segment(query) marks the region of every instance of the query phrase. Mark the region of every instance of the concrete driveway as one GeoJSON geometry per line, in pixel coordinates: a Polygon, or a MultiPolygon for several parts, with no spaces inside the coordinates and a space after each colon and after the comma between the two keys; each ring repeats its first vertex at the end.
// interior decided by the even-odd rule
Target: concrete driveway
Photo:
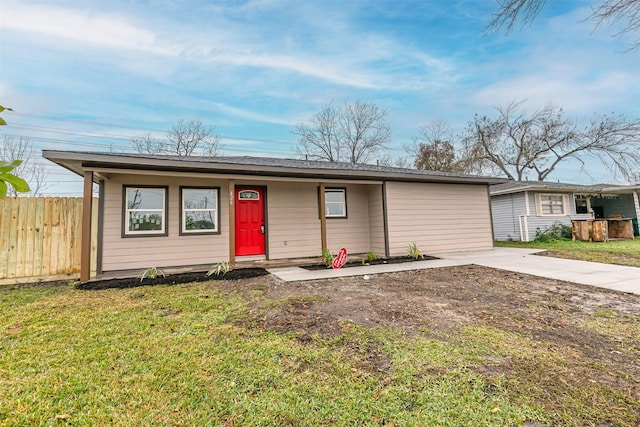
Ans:
{"type": "Polygon", "coordinates": [[[540,249],[498,248],[492,249],[494,250],[440,254],[441,258],[456,261],[466,261],[467,263],[550,278],[637,294],[640,294],[640,268],[557,258],[537,255],[540,249]]]}
{"type": "Polygon", "coordinates": [[[502,248],[495,248],[491,250],[437,254],[439,260],[426,261],[398,264],[369,266],[365,267],[353,267],[337,270],[331,270],[309,271],[298,267],[272,268],[267,270],[284,281],[310,280],[374,274],[399,271],[473,264],[483,266],[583,284],[601,287],[640,295],[640,268],[563,259],[536,255],[540,250],[536,249],[502,248]]]}

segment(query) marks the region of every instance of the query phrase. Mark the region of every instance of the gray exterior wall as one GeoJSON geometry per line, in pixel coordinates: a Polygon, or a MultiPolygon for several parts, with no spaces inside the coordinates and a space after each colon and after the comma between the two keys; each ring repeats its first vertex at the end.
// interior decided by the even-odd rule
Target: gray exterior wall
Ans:
{"type": "Polygon", "coordinates": [[[550,194],[545,191],[528,191],[501,195],[491,196],[492,216],[495,239],[501,241],[521,239],[520,227],[522,227],[522,233],[527,236],[525,240],[531,241],[535,239],[537,230],[545,230],[557,222],[571,227],[571,219],[587,219],[592,218],[591,214],[576,214],[575,197],[573,193],[552,193],[566,196],[570,210],[564,215],[540,215],[536,207],[536,194],[550,194]],[[527,209],[525,197],[528,197],[529,213],[527,209]],[[525,217],[520,219],[521,214],[525,217]]]}
{"type": "Polygon", "coordinates": [[[492,218],[493,222],[494,238],[499,241],[516,240],[521,240],[519,220],[520,215],[526,215],[525,193],[521,192],[495,196],[491,197],[492,218]]]}

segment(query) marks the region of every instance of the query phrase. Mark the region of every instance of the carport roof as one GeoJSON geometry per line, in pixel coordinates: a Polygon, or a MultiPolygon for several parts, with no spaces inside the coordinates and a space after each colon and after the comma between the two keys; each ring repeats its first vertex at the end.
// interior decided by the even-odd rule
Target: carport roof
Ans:
{"type": "Polygon", "coordinates": [[[583,193],[601,193],[605,194],[618,193],[627,193],[639,189],[640,185],[631,185],[627,186],[614,184],[605,184],[585,185],[555,182],[535,181],[508,181],[510,182],[496,184],[490,186],[490,192],[491,196],[527,191],[568,192],[583,193]]]}
{"type": "Polygon", "coordinates": [[[397,181],[484,184],[502,183],[506,179],[490,177],[458,174],[365,164],[354,165],[349,163],[261,157],[241,156],[221,156],[213,157],[191,156],[184,157],[178,156],[141,154],[43,150],[43,157],[79,175],[84,175],[85,169],[119,169],[229,174],[255,175],[289,177],[301,177],[322,179],[389,180],[397,181]]]}

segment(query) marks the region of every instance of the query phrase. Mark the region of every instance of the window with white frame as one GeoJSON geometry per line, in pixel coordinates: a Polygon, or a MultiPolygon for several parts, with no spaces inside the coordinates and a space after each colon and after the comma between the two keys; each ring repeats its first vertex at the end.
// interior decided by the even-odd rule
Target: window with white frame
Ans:
{"type": "Polygon", "coordinates": [[[219,211],[218,207],[219,188],[193,188],[181,187],[181,234],[212,234],[219,233],[219,211]]]}
{"type": "Polygon", "coordinates": [[[575,195],[576,214],[589,214],[591,210],[590,202],[590,198],[588,196],[584,195],[575,195]]]}
{"type": "Polygon", "coordinates": [[[328,218],[347,218],[346,188],[325,188],[325,216],[328,218]]]}
{"type": "Polygon", "coordinates": [[[124,186],[124,212],[123,231],[125,236],[146,235],[166,235],[166,217],[167,187],[142,187],[124,186]]]}
{"type": "Polygon", "coordinates": [[[565,203],[565,196],[562,194],[537,194],[539,210],[539,214],[545,216],[560,216],[566,214],[565,203]]]}

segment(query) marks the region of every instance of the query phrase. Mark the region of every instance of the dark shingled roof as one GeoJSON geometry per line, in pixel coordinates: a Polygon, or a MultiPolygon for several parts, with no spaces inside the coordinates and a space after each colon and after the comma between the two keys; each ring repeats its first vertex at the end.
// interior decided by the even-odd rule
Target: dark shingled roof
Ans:
{"type": "Polygon", "coordinates": [[[532,190],[538,190],[554,192],[569,192],[592,193],[604,193],[611,192],[630,191],[638,187],[636,186],[627,186],[611,184],[604,184],[586,185],[540,181],[510,181],[505,183],[490,185],[490,191],[491,195],[504,194],[532,190]]]}
{"type": "Polygon", "coordinates": [[[294,159],[244,156],[219,156],[215,157],[138,154],[70,151],[44,150],[42,156],[82,176],[82,167],[190,171],[216,173],[257,174],[280,176],[322,177],[344,179],[397,179],[413,181],[464,182],[486,184],[504,182],[504,179],[498,178],[411,169],[377,165],[338,162],[314,161],[294,159]]]}

